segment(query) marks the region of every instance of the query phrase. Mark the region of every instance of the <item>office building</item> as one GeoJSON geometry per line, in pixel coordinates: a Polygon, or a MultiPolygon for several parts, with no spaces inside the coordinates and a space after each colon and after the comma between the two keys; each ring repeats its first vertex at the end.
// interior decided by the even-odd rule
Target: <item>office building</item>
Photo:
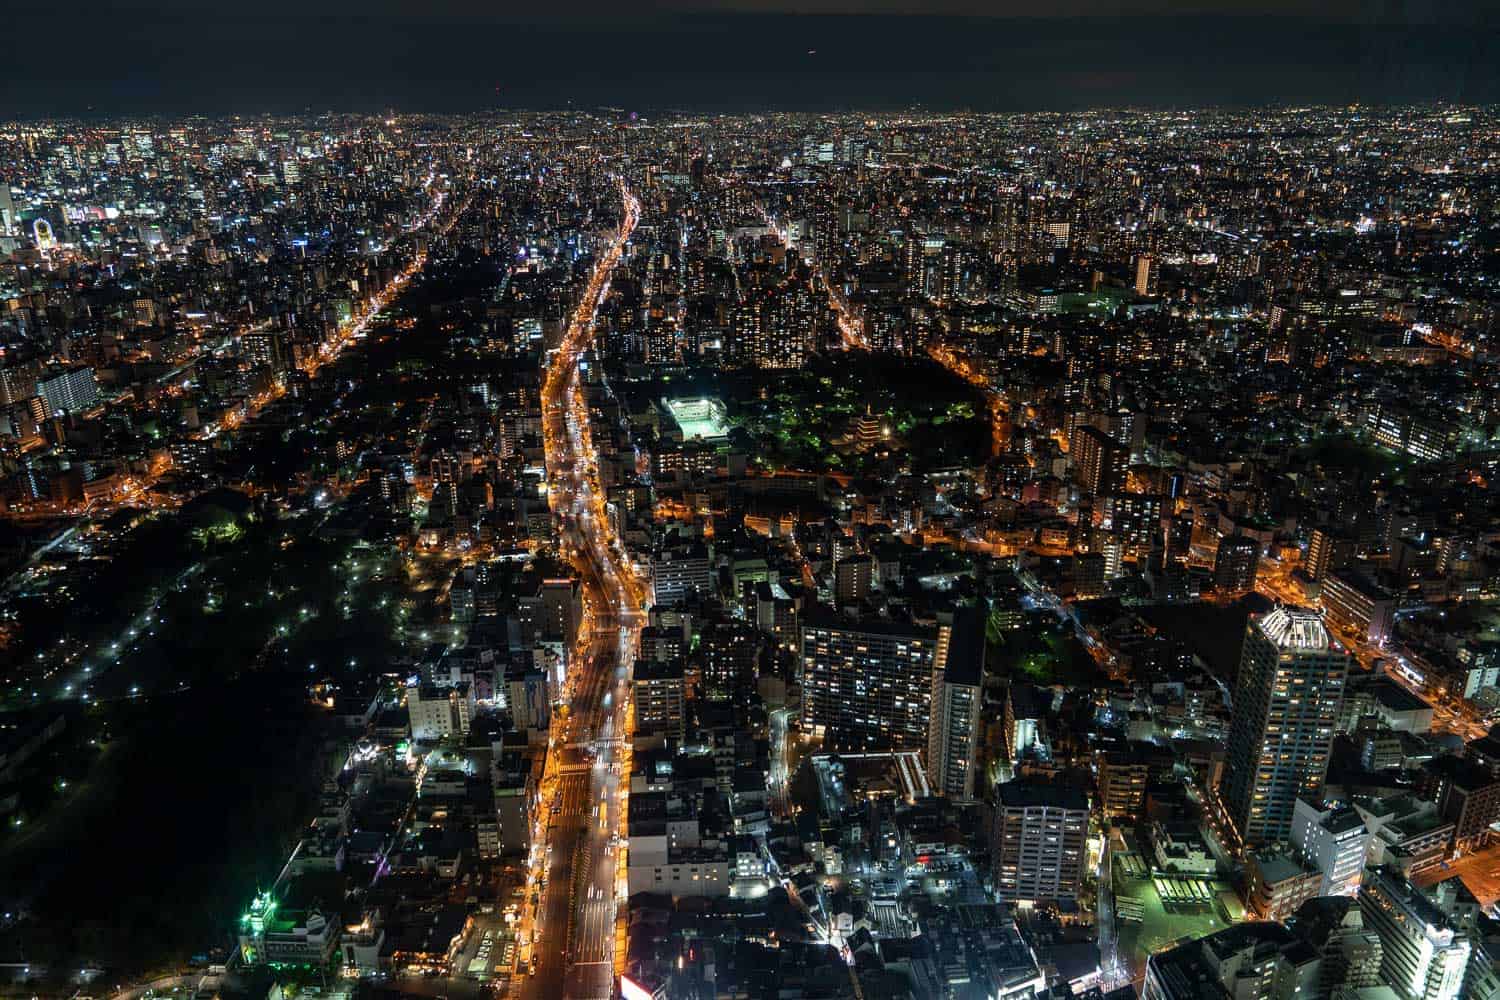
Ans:
{"type": "Polygon", "coordinates": [[[695,596],[706,596],[713,591],[713,579],[707,547],[701,542],[692,542],[664,548],[658,553],[652,564],[654,604],[665,607],[675,606],[695,596]]]}
{"type": "Polygon", "coordinates": [[[637,661],[632,678],[636,728],[639,732],[656,733],[680,743],[685,733],[685,674],[682,662],[660,663],[637,661]]]}
{"type": "Polygon", "coordinates": [[[561,642],[565,651],[571,651],[576,643],[583,611],[581,582],[573,578],[546,579],[541,586],[541,637],[544,641],[561,642]]]}
{"type": "Polygon", "coordinates": [[[1082,601],[1103,596],[1107,591],[1107,560],[1103,554],[1095,552],[1075,553],[1073,560],[1074,582],[1074,596],[1082,601]]]}
{"type": "Polygon", "coordinates": [[[260,365],[279,371],[287,367],[288,361],[282,334],[274,330],[258,330],[244,334],[241,339],[241,348],[245,358],[253,364],[260,365]]]}
{"type": "Polygon", "coordinates": [[[1352,535],[1325,527],[1319,527],[1312,532],[1304,564],[1308,574],[1315,581],[1322,581],[1329,572],[1345,568],[1351,564],[1355,554],[1356,539],[1352,535]]]}
{"type": "Polygon", "coordinates": [[[1139,816],[1144,800],[1149,777],[1149,758],[1144,745],[1133,741],[1126,748],[1106,750],[1096,756],[1101,810],[1106,818],[1133,819],[1139,816]]]}
{"type": "Polygon", "coordinates": [[[467,735],[474,712],[474,704],[469,685],[465,683],[452,687],[438,687],[428,684],[419,684],[408,687],[406,701],[412,738],[416,740],[437,740],[467,735]]]}
{"type": "Polygon", "coordinates": [[[1470,938],[1402,875],[1385,866],[1368,871],[1358,897],[1365,924],[1377,933],[1381,942],[1381,980],[1405,1000],[1453,1000],[1460,997],[1471,950],[1470,938]]]}
{"type": "Polygon", "coordinates": [[[1379,937],[1365,925],[1358,901],[1350,896],[1319,896],[1303,903],[1291,921],[1290,929],[1319,955],[1322,965],[1316,996],[1327,1000],[1343,989],[1359,990],[1380,985],[1381,946],[1379,937]]]}
{"type": "Polygon", "coordinates": [[[1500,777],[1490,768],[1471,759],[1452,755],[1442,755],[1424,765],[1425,790],[1436,805],[1440,816],[1454,823],[1454,849],[1466,853],[1486,846],[1491,839],[1491,828],[1500,818],[1500,777]]]}
{"type": "Polygon", "coordinates": [[[1358,890],[1371,840],[1371,835],[1359,813],[1350,806],[1327,806],[1299,797],[1294,807],[1291,841],[1294,850],[1301,859],[1320,873],[1321,881],[1316,896],[1353,896],[1358,890]]]}
{"type": "Polygon", "coordinates": [[[549,727],[551,706],[548,679],[545,671],[526,666],[519,666],[507,671],[505,675],[506,693],[506,705],[516,729],[521,731],[534,730],[545,730],[549,727]]]}
{"type": "Polygon", "coordinates": [[[685,647],[682,627],[654,625],[643,628],[639,634],[638,651],[640,659],[658,662],[670,661],[682,655],[685,647]]]}
{"type": "Polygon", "coordinates": [[[534,770],[525,756],[493,748],[492,752],[491,771],[491,788],[495,809],[497,851],[507,854],[524,853],[530,846],[533,817],[539,804],[539,794],[534,770]]]}
{"type": "Polygon", "coordinates": [[[1296,797],[1320,798],[1351,657],[1333,642],[1316,611],[1283,606],[1247,622],[1233,707],[1225,775],[1220,788],[1221,799],[1244,844],[1254,846],[1286,839],[1290,834],[1296,797]]]}
{"type": "Polygon", "coordinates": [[[1409,877],[1440,865],[1447,855],[1456,828],[1454,822],[1443,818],[1435,803],[1416,798],[1408,793],[1383,797],[1351,796],[1350,803],[1359,813],[1372,837],[1367,860],[1369,864],[1390,866],[1409,877]]]}
{"type": "Polygon", "coordinates": [[[754,685],[756,660],[761,641],[760,633],[748,623],[733,621],[720,621],[705,626],[701,633],[695,654],[700,663],[704,693],[708,700],[721,701],[730,699],[738,691],[745,690],[754,685]]]}
{"type": "Polygon", "coordinates": [[[937,639],[936,629],[881,621],[848,622],[829,617],[811,620],[800,628],[800,666],[803,704],[802,725],[804,732],[822,736],[825,747],[852,750],[925,749],[927,745],[933,668],[937,639]]]}
{"type": "Polygon", "coordinates": [[[1463,989],[1466,1000],[1500,1000],[1500,921],[1481,914],[1476,920],[1472,944],[1472,951],[1463,989]]]}
{"type": "Polygon", "coordinates": [[[1018,778],[997,787],[991,841],[995,894],[1008,901],[1074,900],[1082,884],[1087,860],[1086,844],[1089,819],[1089,799],[1081,788],[1018,778]]]}
{"type": "Polygon", "coordinates": [[[855,554],[839,560],[835,565],[835,595],[837,603],[841,606],[858,603],[871,595],[875,574],[875,561],[869,554],[855,554]]]}
{"type": "Polygon", "coordinates": [[[975,794],[979,740],[982,724],[981,716],[985,645],[985,622],[978,608],[965,608],[940,621],[932,677],[931,713],[927,749],[928,780],[937,794],[964,800],[973,799],[975,794]]]}
{"type": "Polygon", "coordinates": [[[1321,873],[1306,864],[1280,846],[1247,852],[1245,860],[1247,908],[1260,919],[1284,923],[1307,900],[1317,896],[1322,882],[1321,873]]]}
{"type": "Polygon", "coordinates": [[[1450,458],[1455,454],[1459,440],[1458,428],[1446,414],[1414,411],[1401,404],[1376,404],[1365,414],[1365,430],[1381,447],[1425,461],[1438,461],[1450,458]]]}
{"type": "Polygon", "coordinates": [[[1095,426],[1084,426],[1075,433],[1071,445],[1074,479],[1082,492],[1095,496],[1117,492],[1123,489],[1128,468],[1129,456],[1128,448],[1095,426]]]}
{"type": "Polygon", "coordinates": [[[37,380],[35,371],[31,367],[23,365],[0,366],[0,404],[8,406],[21,403],[36,395],[37,380]]]}
{"type": "Polygon", "coordinates": [[[256,895],[247,913],[241,917],[239,932],[240,958],[247,967],[271,965],[301,966],[327,968],[337,950],[342,927],[337,920],[331,920],[316,908],[304,909],[283,907],[270,891],[256,895]]]}
{"type": "Polygon", "coordinates": [[[1215,589],[1221,593],[1242,593],[1254,590],[1260,555],[1260,542],[1250,537],[1239,534],[1222,539],[1219,543],[1216,554],[1213,575],[1215,589]]]}
{"type": "Polygon", "coordinates": [[[1363,574],[1350,570],[1331,571],[1322,581],[1321,598],[1329,624],[1356,637],[1358,641],[1384,646],[1394,627],[1395,599],[1363,574]]]}

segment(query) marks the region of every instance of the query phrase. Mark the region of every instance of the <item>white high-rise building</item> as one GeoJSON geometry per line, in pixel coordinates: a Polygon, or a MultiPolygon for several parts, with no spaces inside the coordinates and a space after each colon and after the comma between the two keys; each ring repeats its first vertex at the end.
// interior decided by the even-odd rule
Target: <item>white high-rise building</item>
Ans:
{"type": "Polygon", "coordinates": [[[1471,940],[1433,903],[1396,870],[1384,867],[1368,871],[1358,897],[1364,924],[1379,936],[1382,948],[1381,980],[1405,1000],[1453,1000],[1460,996],[1471,950],[1471,940]]]}
{"type": "Polygon", "coordinates": [[[970,801],[975,795],[984,667],[984,622],[978,610],[967,608],[940,622],[934,665],[927,753],[928,780],[937,793],[953,798],[970,801]]]}
{"type": "Polygon", "coordinates": [[[1354,896],[1359,888],[1372,836],[1357,810],[1349,806],[1322,807],[1299,796],[1294,807],[1291,837],[1292,845],[1302,860],[1319,871],[1324,878],[1318,896],[1354,896]]]}

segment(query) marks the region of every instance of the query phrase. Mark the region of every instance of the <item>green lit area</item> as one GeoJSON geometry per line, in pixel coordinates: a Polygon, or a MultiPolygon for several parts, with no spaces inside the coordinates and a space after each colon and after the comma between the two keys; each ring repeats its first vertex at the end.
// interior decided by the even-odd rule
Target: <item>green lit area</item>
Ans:
{"type": "MultiPolygon", "coordinates": [[[[1183,939],[1194,939],[1225,929],[1236,915],[1230,912],[1221,900],[1222,893],[1233,893],[1227,883],[1214,880],[1194,880],[1198,891],[1178,893],[1180,901],[1166,902],[1157,888],[1157,879],[1127,874],[1127,868],[1117,854],[1113,867],[1113,890],[1120,958],[1136,977],[1142,976],[1148,956],[1183,939]]],[[[1174,882],[1187,881],[1178,877],[1174,882]]]]}
{"type": "Polygon", "coordinates": [[[990,453],[991,431],[982,399],[975,388],[929,359],[850,354],[833,358],[818,358],[802,371],[782,372],[732,396],[734,408],[731,416],[761,466],[769,470],[830,470],[855,474],[887,474],[892,467],[935,468],[979,462],[990,453]],[[881,448],[862,450],[849,437],[853,420],[868,413],[890,431],[881,448]]]}

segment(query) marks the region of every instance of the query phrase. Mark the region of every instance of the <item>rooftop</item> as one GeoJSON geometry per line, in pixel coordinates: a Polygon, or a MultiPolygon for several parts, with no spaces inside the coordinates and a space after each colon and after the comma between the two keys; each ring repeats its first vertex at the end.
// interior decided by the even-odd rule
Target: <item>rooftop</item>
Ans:
{"type": "Polygon", "coordinates": [[[1282,649],[1293,649],[1301,651],[1321,651],[1330,649],[1332,645],[1329,635],[1319,614],[1309,609],[1282,605],[1255,621],[1256,627],[1269,639],[1282,649]]]}
{"type": "Polygon", "coordinates": [[[1088,799],[1083,790],[1075,786],[1017,779],[998,785],[998,792],[1001,804],[1011,808],[1044,807],[1084,811],[1089,808],[1088,799]]]}
{"type": "Polygon", "coordinates": [[[697,439],[708,441],[723,439],[727,436],[729,428],[725,420],[725,408],[720,400],[710,397],[664,398],[663,403],[673,419],[681,429],[685,441],[697,439]]]}

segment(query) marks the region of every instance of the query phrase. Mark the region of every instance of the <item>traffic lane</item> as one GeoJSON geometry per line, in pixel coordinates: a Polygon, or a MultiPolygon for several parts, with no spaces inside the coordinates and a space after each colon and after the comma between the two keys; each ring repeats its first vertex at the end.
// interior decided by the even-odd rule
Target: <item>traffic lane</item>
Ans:
{"type": "Polygon", "coordinates": [[[581,739],[585,731],[592,727],[587,720],[598,720],[602,698],[600,678],[605,675],[611,644],[601,637],[594,642],[579,664],[579,696],[575,698],[575,712],[565,727],[564,743],[557,748],[560,772],[556,806],[558,811],[550,816],[547,839],[552,848],[546,865],[548,884],[537,931],[535,951],[538,957],[538,975],[528,978],[525,996],[550,997],[563,996],[573,915],[579,901],[571,890],[576,857],[597,820],[593,814],[593,768],[584,750],[568,745],[581,739]]]}
{"type": "Polygon", "coordinates": [[[534,931],[533,953],[537,960],[537,975],[529,976],[522,994],[540,999],[560,996],[565,972],[564,940],[571,903],[568,888],[573,852],[582,834],[582,806],[586,793],[586,782],[577,774],[565,773],[559,777],[558,812],[551,816],[546,837],[552,849],[545,862],[546,880],[540,916],[534,931]]]}

